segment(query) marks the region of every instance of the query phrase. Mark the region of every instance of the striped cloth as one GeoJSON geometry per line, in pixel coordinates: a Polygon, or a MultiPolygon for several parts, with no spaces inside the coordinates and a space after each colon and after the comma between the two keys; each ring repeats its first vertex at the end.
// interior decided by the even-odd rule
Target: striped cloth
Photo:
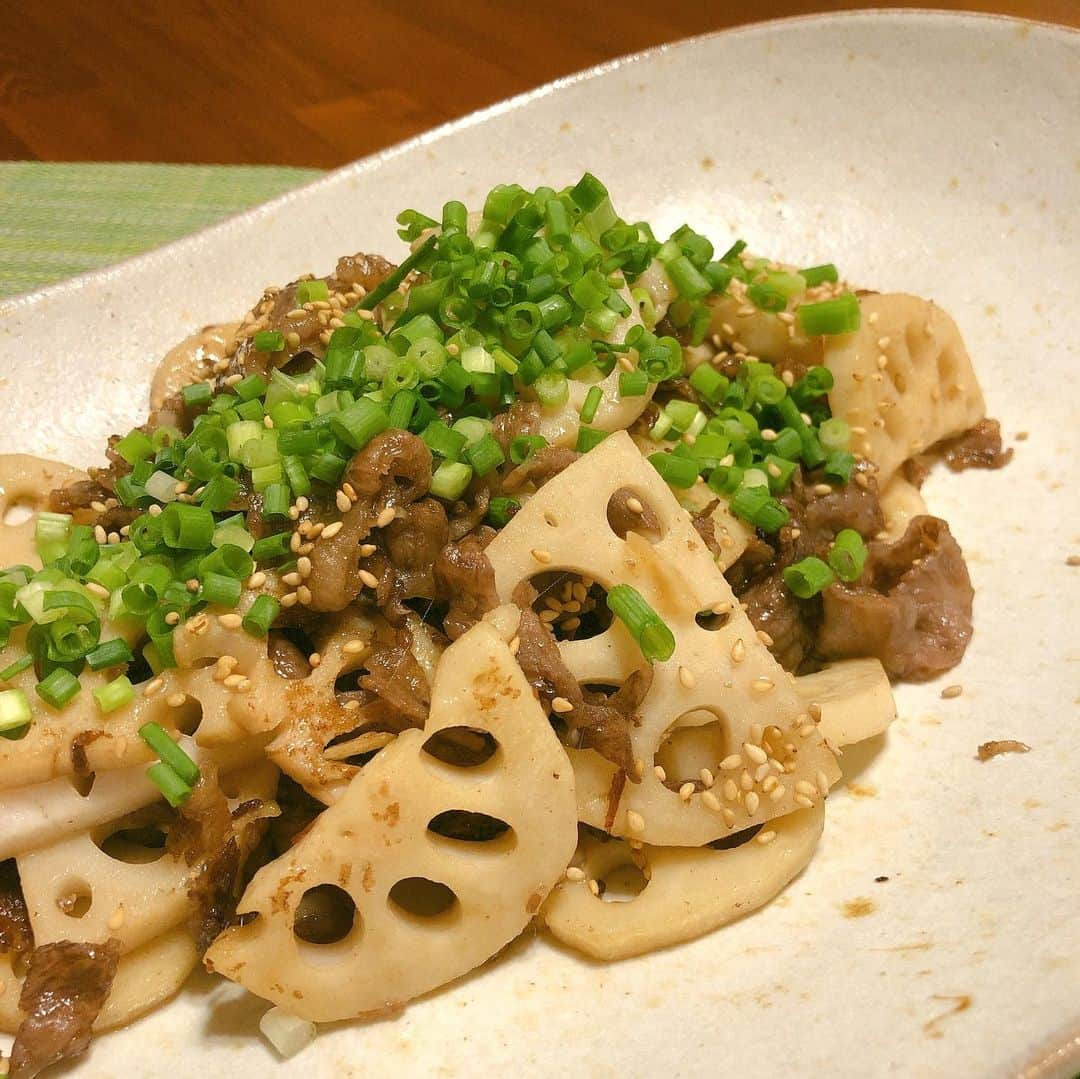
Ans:
{"type": "Polygon", "coordinates": [[[137,164],[61,164],[26,162],[0,162],[0,296],[18,293],[129,257],[190,233],[257,204],[321,175],[321,170],[264,166],[212,166],[137,164]]]}

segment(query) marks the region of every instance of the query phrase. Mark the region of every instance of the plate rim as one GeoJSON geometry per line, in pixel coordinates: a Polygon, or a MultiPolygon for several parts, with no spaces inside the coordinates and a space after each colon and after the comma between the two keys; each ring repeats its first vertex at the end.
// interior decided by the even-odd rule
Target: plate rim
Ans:
{"type": "Polygon", "coordinates": [[[1060,37],[1080,41],[1080,29],[1057,23],[989,12],[922,7],[912,8],[883,7],[807,14],[758,21],[692,35],[625,54],[555,79],[460,116],[327,171],[324,175],[151,249],[28,291],[0,297],[0,319],[23,313],[38,302],[74,293],[92,284],[103,284],[132,268],[151,264],[201,240],[206,236],[235,229],[266,216],[325,184],[335,183],[342,174],[363,172],[419,147],[429,145],[494,117],[508,113],[563,89],[698,42],[737,36],[756,36],[811,23],[831,22],[840,23],[901,20],[935,24],[977,22],[1012,24],[1017,27],[1035,27],[1060,37]]]}

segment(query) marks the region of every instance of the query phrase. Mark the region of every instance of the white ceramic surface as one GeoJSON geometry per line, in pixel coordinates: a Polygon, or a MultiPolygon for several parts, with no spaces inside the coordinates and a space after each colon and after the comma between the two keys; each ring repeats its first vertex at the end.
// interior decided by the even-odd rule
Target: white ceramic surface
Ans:
{"type": "MultiPolygon", "coordinates": [[[[756,249],[808,264],[833,258],[856,282],[932,295],[959,320],[991,404],[1008,434],[1030,431],[1006,472],[934,476],[927,486],[932,507],[953,522],[978,588],[976,636],[963,666],[944,681],[964,684],[961,698],[941,700],[941,684],[899,689],[900,718],[883,744],[851,753],[844,765],[854,785],[830,799],[824,841],[808,870],[769,908],[698,942],[613,966],[594,965],[530,936],[476,974],[386,1020],[325,1031],[302,1059],[279,1065],[255,1031],[262,1005],[204,977],[165,1010],[97,1043],[75,1075],[173,1077],[182,1067],[206,1075],[557,1075],[1014,1076],[1080,1027],[1080,825],[1074,812],[1080,751],[1075,610],[1080,572],[1065,563],[1080,547],[1076,494],[1062,483],[1078,456],[1076,286],[1080,273],[1080,34],[980,16],[875,13],[767,24],[704,38],[615,63],[514,100],[334,173],[309,187],[157,253],[0,305],[0,451],[26,450],[84,463],[99,458],[105,435],[142,417],[151,362],[191,328],[240,313],[266,283],[330,268],[337,253],[361,249],[400,253],[392,216],[404,205],[435,209],[449,196],[473,201],[495,181],[566,184],[588,167],[606,180],[626,217],[647,216],[665,231],[687,219],[723,244],[740,234],[756,249]],[[979,764],[975,746],[993,737],[1021,738],[1033,752],[979,764]]],[[[1043,1074],[1066,1077],[1080,1067],[1060,1060],[1043,1074]]]]}

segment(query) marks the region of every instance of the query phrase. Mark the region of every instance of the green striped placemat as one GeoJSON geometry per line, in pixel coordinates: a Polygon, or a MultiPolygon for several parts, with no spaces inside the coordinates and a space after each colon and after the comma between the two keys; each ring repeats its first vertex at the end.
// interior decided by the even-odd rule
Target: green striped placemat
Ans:
{"type": "Polygon", "coordinates": [[[126,258],[183,236],[322,175],[320,170],[266,166],[223,166],[131,164],[62,164],[27,162],[0,162],[0,296],[21,292],[126,258]]]}

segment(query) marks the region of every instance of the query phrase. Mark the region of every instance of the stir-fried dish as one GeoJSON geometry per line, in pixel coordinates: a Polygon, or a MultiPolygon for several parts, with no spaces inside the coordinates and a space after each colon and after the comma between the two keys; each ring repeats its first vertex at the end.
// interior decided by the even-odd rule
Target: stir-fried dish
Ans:
{"type": "Polygon", "coordinates": [[[0,979],[0,1029],[15,1036],[7,1074],[30,1077],[175,994],[198,963],[271,1002],[262,1031],[287,1056],[314,1037],[314,1024],[380,1014],[468,973],[537,920],[564,945],[602,960],[628,957],[703,934],[768,902],[806,865],[819,839],[841,747],[882,732],[895,715],[889,681],[933,679],[959,663],[972,635],[973,587],[950,526],[927,511],[918,487],[935,457],[955,468],[1000,466],[1007,459],[955,323],[929,300],[850,288],[831,263],[797,268],[752,255],[740,240],[724,251],[686,225],[661,242],[645,222],[620,219],[603,184],[589,174],[565,191],[496,186],[476,213],[451,200],[436,217],[408,209],[397,218],[410,251],[399,265],[364,253],[339,259],[334,273],[268,289],[239,324],[208,328],[169,353],[153,380],[148,422],[108,440],[107,465],[85,471],[23,455],[0,457],[0,979]]]}

